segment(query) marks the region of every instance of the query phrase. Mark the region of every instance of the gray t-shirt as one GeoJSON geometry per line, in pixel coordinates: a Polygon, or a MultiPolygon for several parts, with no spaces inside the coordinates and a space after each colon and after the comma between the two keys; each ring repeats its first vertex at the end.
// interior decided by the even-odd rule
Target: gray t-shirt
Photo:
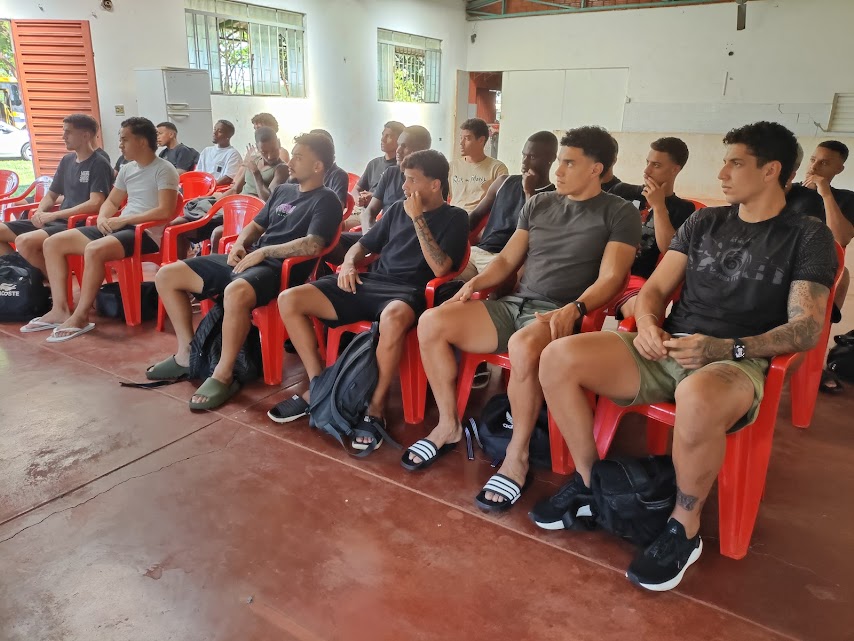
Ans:
{"type": "Polygon", "coordinates": [[[637,249],[641,239],[641,224],[637,209],[619,197],[603,192],[585,201],[574,201],[555,192],[536,194],[525,203],[520,214],[517,228],[529,232],[528,251],[518,295],[527,298],[546,300],[562,306],[577,299],[598,277],[601,261],[608,242],[620,242],[637,249]]]}
{"type": "MultiPolygon", "coordinates": [[[[127,204],[120,215],[140,214],[155,208],[159,205],[159,190],[171,190],[178,191],[179,181],[179,176],[175,167],[170,162],[156,156],[151,163],[143,167],[134,161],[127,163],[121,167],[115,182],[115,188],[127,192],[127,204]]],[[[154,240],[159,244],[168,219],[163,222],[163,226],[153,227],[147,230],[154,240]]]]}

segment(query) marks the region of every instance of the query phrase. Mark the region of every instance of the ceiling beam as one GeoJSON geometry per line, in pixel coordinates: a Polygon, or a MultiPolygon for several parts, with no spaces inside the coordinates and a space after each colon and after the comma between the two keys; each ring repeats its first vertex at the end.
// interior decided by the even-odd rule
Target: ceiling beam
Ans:
{"type": "Polygon", "coordinates": [[[635,4],[607,6],[587,6],[587,0],[580,0],[580,7],[570,6],[544,0],[527,0],[531,3],[543,6],[543,10],[536,10],[521,12],[506,12],[506,2],[500,0],[468,0],[466,9],[469,20],[481,20],[563,14],[584,13],[599,11],[671,7],[675,6],[698,5],[721,3],[721,0],[653,0],[635,4]],[[501,12],[481,11],[483,9],[501,3],[501,12]]]}

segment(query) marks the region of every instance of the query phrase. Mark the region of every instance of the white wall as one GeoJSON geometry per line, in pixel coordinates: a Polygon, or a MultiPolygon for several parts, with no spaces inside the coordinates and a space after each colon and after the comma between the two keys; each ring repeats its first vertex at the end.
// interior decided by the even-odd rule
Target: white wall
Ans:
{"type": "MultiPolygon", "coordinates": [[[[570,85],[557,81],[535,85],[530,81],[547,70],[592,70],[593,75],[628,70],[622,123],[614,131],[654,133],[621,144],[620,176],[637,175],[643,166],[624,164],[630,158],[645,156],[649,141],[661,133],[707,134],[718,145],[721,134],[731,127],[761,119],[775,119],[805,138],[804,148],[812,147],[814,137],[829,138],[818,125],[826,128],[834,93],[854,92],[854,75],[850,67],[854,51],[851,29],[854,24],[854,0],[753,0],[748,3],[747,29],[740,32],[735,29],[736,9],[733,3],[696,6],[639,9],[469,22],[467,35],[477,34],[476,42],[468,45],[468,70],[510,72],[510,86],[503,93],[502,138],[498,157],[516,167],[523,136],[540,129],[563,129],[579,123],[570,122],[563,104],[570,85]],[[519,86],[526,93],[513,92],[519,86]]],[[[606,92],[583,87],[587,109],[614,114],[617,107],[610,83],[606,92]]],[[[697,165],[711,179],[691,181],[699,192],[718,193],[714,179],[719,159],[713,164],[697,165]]],[[[840,186],[854,188],[854,161],[850,170],[838,178],[840,186]]],[[[714,156],[704,151],[697,158],[714,156]]]]}
{"type": "MultiPolygon", "coordinates": [[[[338,163],[349,172],[360,173],[368,159],[378,155],[381,125],[389,119],[426,126],[434,136],[434,147],[448,154],[451,150],[454,131],[455,71],[466,67],[464,4],[459,0],[253,0],[251,3],[306,13],[307,99],[212,96],[213,117],[230,119],[238,129],[233,143],[241,149],[252,139],[250,118],[261,110],[273,113],[280,122],[282,143],[290,146],[294,136],[317,126],[329,130],[335,137],[338,163]],[[377,102],[377,27],[442,39],[441,103],[434,105],[377,102]]],[[[118,154],[114,133],[123,117],[114,115],[114,105],[125,104],[127,116],[136,114],[135,68],[188,65],[184,27],[184,3],[180,0],[114,0],[113,12],[102,11],[97,0],[0,0],[0,18],[90,20],[106,149],[112,155],[118,154]]]]}

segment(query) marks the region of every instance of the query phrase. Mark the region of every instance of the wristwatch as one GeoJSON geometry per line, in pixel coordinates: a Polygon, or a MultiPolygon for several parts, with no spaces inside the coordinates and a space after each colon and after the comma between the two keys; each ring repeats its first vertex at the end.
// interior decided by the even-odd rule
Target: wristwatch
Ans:
{"type": "Polygon", "coordinates": [[[743,360],[746,356],[746,347],[740,338],[735,338],[732,350],[732,359],[735,361],[739,361],[743,360]]]}
{"type": "Polygon", "coordinates": [[[586,316],[587,310],[585,303],[581,301],[577,300],[570,303],[576,306],[578,310],[581,317],[586,316]]]}

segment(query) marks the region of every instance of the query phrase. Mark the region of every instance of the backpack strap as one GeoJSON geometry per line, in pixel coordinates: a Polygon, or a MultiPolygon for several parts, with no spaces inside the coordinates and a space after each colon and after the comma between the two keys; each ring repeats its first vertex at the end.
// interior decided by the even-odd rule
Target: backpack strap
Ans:
{"type": "Polygon", "coordinates": [[[120,386],[124,387],[144,389],[152,389],[172,385],[189,379],[189,376],[184,375],[176,379],[155,381],[151,381],[146,383],[122,382],[119,382],[120,386]]]}
{"type": "Polygon", "coordinates": [[[618,464],[625,474],[629,481],[633,490],[637,491],[650,483],[650,478],[645,469],[641,466],[637,460],[633,459],[617,459],[614,461],[618,464]]]}

